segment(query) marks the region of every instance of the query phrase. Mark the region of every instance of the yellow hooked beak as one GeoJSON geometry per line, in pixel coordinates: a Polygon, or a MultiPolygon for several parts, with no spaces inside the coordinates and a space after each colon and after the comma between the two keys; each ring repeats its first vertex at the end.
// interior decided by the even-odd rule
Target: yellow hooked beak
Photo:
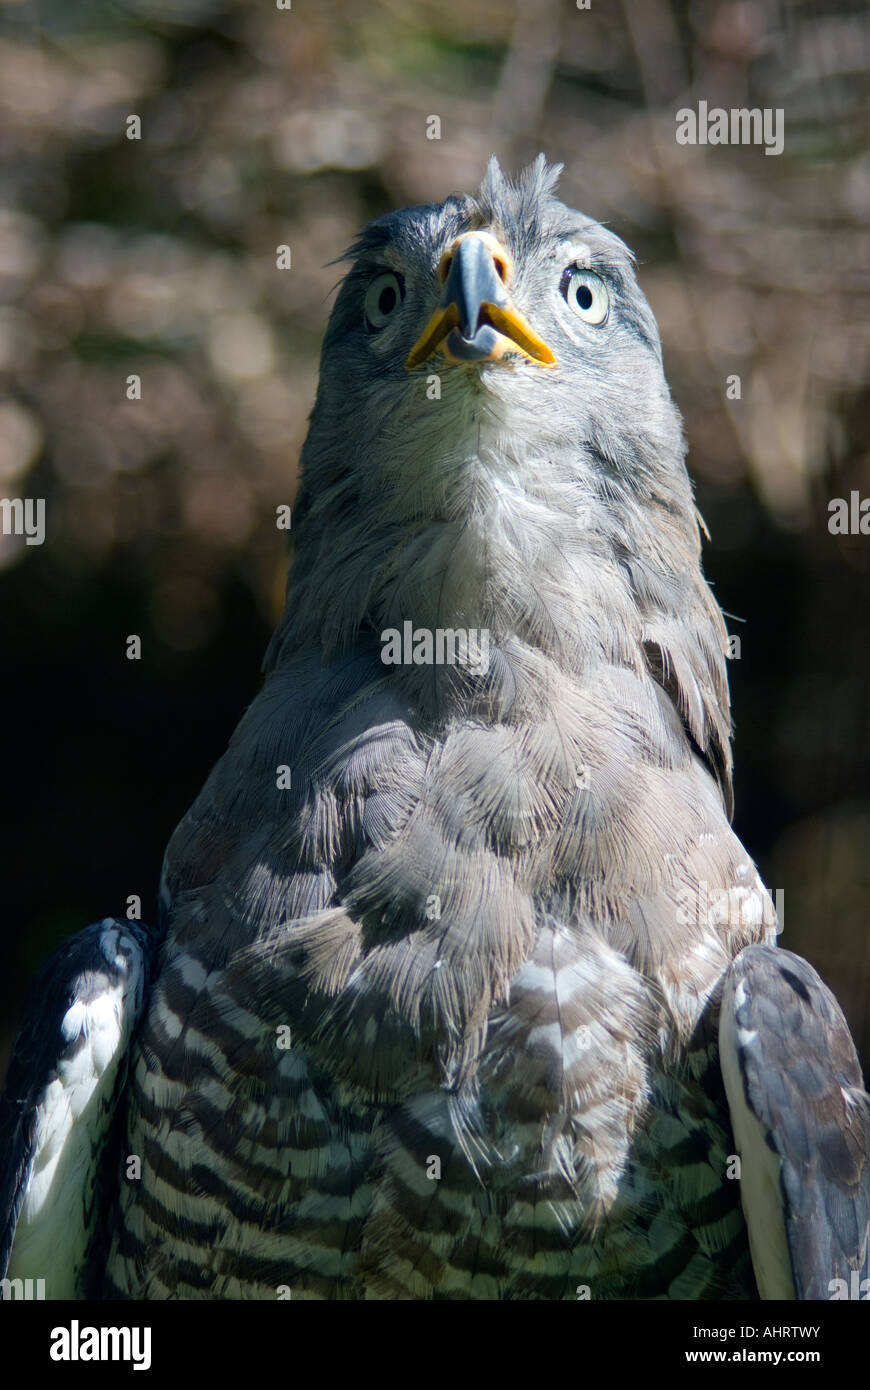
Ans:
{"type": "Polygon", "coordinates": [[[511,303],[507,290],[512,268],[510,257],[498,240],[487,231],[467,233],[457,239],[442,257],[438,273],[443,285],[439,306],[412,349],[404,365],[410,370],[418,366],[440,347],[449,361],[457,363],[492,362],[506,364],[520,356],[544,366],[555,366],[557,361],[552,351],[511,303]]]}

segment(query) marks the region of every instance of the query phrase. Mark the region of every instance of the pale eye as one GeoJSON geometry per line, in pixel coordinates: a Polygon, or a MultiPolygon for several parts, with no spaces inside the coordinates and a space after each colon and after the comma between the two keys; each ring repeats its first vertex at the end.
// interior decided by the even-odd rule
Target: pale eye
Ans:
{"type": "Polygon", "coordinates": [[[560,285],[560,289],[568,305],[579,318],[592,325],[602,325],[607,318],[609,311],[609,296],[606,284],[602,278],[590,271],[581,269],[576,266],[568,266],[563,273],[560,285]]]}
{"type": "Polygon", "coordinates": [[[404,296],[404,290],[401,278],[392,272],[384,272],[374,278],[367,289],[364,303],[366,320],[369,328],[376,331],[385,327],[401,303],[404,296]]]}

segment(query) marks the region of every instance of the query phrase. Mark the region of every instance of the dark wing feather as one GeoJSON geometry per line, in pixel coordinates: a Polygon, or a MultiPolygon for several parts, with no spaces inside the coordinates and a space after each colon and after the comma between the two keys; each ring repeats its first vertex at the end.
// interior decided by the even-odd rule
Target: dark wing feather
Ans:
{"type": "MultiPolygon", "coordinates": [[[[7,1274],[17,1232],[35,1241],[41,1252],[52,1248],[64,1278],[72,1278],[69,1267],[81,1265],[74,1278],[84,1280],[86,1248],[104,1214],[96,1210],[99,1172],[111,1131],[113,1111],[123,1082],[130,1038],[143,1010],[156,938],[141,924],[125,919],[104,919],[65,941],[38,971],[25,1002],[0,1103],[0,1279],[7,1274]],[[19,1229],[27,1194],[43,1161],[52,1166],[53,1180],[43,1184],[45,1192],[19,1229]],[[78,1181],[82,1191],[60,1191],[61,1185],[78,1181]]],[[[34,1270],[36,1277],[54,1278],[54,1269],[34,1270]]],[[[49,1287],[48,1296],[60,1296],[49,1287]]]]}
{"type": "Polygon", "coordinates": [[[836,999],[806,960],[776,947],[756,945],[742,950],[726,976],[720,1027],[722,1069],[742,1165],[741,1193],[761,1296],[816,1300],[860,1296],[861,1284],[870,1277],[870,1099],[863,1089],[860,1066],[848,1026],[836,999]]]}

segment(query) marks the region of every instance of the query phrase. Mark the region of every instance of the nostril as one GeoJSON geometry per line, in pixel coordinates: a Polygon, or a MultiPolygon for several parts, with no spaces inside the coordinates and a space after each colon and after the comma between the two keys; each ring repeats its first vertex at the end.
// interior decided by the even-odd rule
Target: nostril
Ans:
{"type": "Polygon", "coordinates": [[[452,254],[448,254],[443,258],[439,267],[439,274],[442,284],[447,278],[454,258],[452,254]]]}
{"type": "Polygon", "coordinates": [[[507,277],[507,266],[505,262],[502,258],[495,256],[493,259],[496,270],[503,283],[506,283],[507,277]]]}

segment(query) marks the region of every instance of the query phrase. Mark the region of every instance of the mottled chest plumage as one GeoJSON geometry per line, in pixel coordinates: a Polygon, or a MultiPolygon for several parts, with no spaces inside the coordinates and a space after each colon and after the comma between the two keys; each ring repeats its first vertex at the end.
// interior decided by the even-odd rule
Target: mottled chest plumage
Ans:
{"type": "Polygon", "coordinates": [[[348,664],[367,694],[347,707],[341,675],[298,664],[272,677],[236,735],[250,769],[267,763],[280,743],[301,770],[268,819],[247,820],[233,747],[174,838],[166,861],[171,933],[133,1080],[129,1146],[146,1157],[141,1190],[124,1194],[124,1229],[109,1267],[111,1287],[121,1293],[268,1297],[284,1286],[298,1297],[574,1297],[587,1284],[593,1296],[717,1296],[746,1275],[742,1217],[726,1172],[729,1147],[715,1059],[715,991],[732,952],[761,932],[765,897],[725,819],[713,780],[679,746],[664,776],[662,743],[674,732],[650,680],[616,670],[606,699],[593,685],[564,682],[560,718],[508,725],[457,718],[439,733],[409,715],[371,656],[348,664]],[[655,822],[644,797],[634,803],[610,764],[620,739],[634,739],[634,780],[661,810],[655,822]],[[691,908],[683,887],[700,874],[732,882],[738,896],[691,908]],[[235,827],[208,883],[201,882],[203,857],[218,825],[235,827]],[[313,745],[293,700],[317,703],[321,722],[313,745]]]}

